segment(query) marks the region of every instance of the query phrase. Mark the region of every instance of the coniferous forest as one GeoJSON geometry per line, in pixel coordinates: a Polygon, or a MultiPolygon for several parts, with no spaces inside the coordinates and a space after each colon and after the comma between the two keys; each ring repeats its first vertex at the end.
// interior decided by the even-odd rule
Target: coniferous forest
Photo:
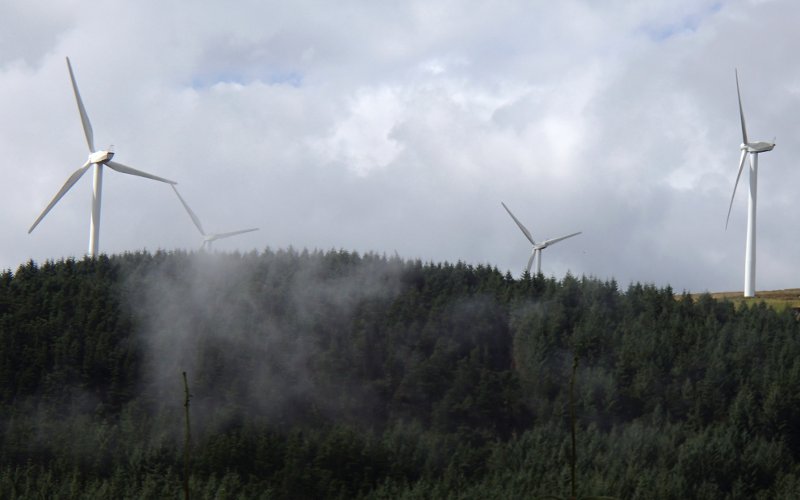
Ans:
{"type": "Polygon", "coordinates": [[[671,289],[567,275],[562,280],[526,275],[518,279],[489,266],[426,263],[344,251],[267,250],[245,254],[139,253],[23,265],[0,276],[0,498],[180,498],[183,494],[185,425],[183,371],[187,374],[190,396],[189,488],[192,498],[569,498],[572,486],[572,423],[576,437],[575,486],[578,497],[609,496],[622,499],[685,498],[796,498],[800,489],[800,325],[791,311],[778,312],[756,302],[739,307],[707,296],[676,295],[671,289]]]}

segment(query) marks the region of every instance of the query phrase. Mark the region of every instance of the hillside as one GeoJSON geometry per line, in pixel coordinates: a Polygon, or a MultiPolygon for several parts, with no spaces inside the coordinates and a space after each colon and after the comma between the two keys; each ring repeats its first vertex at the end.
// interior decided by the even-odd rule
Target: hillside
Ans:
{"type": "Polygon", "coordinates": [[[615,282],[567,275],[562,279],[524,276],[518,280],[491,267],[412,261],[343,251],[299,252],[292,249],[243,254],[136,253],[91,259],[25,264],[0,278],[0,498],[172,498],[181,495],[184,420],[182,372],[187,372],[191,393],[191,488],[195,498],[526,498],[568,494],[570,490],[570,388],[574,362],[578,494],[626,498],[790,498],[800,487],[800,325],[793,314],[756,301],[738,306],[709,296],[674,295],[671,289],[635,284],[621,291],[615,282]]]}
{"type": "MultiPolygon", "coordinates": [[[[744,298],[741,291],[731,292],[720,292],[710,293],[710,296],[718,300],[728,300],[738,305],[746,302],[759,301],[780,311],[786,309],[790,309],[800,313],[800,289],[781,289],[783,290],[761,291],[756,292],[756,297],[748,299],[744,298]]],[[[694,294],[693,297],[698,298],[701,294],[694,294]]]]}

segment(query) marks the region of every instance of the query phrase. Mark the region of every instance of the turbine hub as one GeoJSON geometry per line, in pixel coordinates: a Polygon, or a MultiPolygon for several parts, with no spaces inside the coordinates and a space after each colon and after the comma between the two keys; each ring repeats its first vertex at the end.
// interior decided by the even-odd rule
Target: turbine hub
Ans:
{"type": "Polygon", "coordinates": [[[93,164],[105,164],[113,158],[114,154],[112,151],[102,150],[89,154],[88,161],[93,164]]]}

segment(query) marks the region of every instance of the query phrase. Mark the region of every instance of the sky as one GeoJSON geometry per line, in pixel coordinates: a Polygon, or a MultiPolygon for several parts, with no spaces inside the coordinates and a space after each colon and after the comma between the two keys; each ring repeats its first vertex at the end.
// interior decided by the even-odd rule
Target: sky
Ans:
{"type": "MultiPolygon", "coordinates": [[[[566,273],[616,280],[624,288],[634,281],[694,292],[743,289],[748,173],[740,181],[727,231],[724,224],[737,171],[741,138],[734,69],[738,68],[749,137],[777,142],[776,148],[759,157],[756,289],[800,288],[800,228],[795,191],[800,186],[798,117],[800,113],[800,5],[790,1],[470,1],[176,1],[0,0],[0,187],[0,269],[15,270],[21,263],[83,256],[87,252],[92,180],[88,172],[29,235],[28,228],[74,170],[85,163],[88,152],[64,59],[70,58],[98,148],[113,144],[118,162],[175,181],[209,233],[259,227],[258,231],[215,242],[214,250],[227,252],[287,248],[374,252],[430,262],[487,264],[519,276],[530,254],[530,245],[500,204],[504,201],[538,240],[583,231],[543,251],[542,273],[560,278],[566,273]]],[[[197,250],[203,241],[169,185],[104,169],[100,250],[104,252],[197,250]]]]}

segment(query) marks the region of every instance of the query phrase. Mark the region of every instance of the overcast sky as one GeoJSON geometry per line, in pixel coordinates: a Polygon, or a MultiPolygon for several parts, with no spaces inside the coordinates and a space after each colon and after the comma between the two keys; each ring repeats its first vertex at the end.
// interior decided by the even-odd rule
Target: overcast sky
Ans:
{"type": "MultiPolygon", "coordinates": [[[[800,186],[798,118],[800,114],[800,5],[791,1],[430,1],[239,1],[0,1],[0,150],[2,154],[0,268],[14,270],[23,261],[81,257],[87,250],[92,174],[85,175],[29,236],[27,229],[88,153],[64,58],[69,55],[99,148],[113,143],[117,161],[174,180],[209,232],[261,227],[259,231],[215,243],[220,251],[287,248],[366,250],[429,261],[489,264],[519,276],[529,257],[530,245],[500,204],[503,200],[538,240],[580,231],[584,233],[544,250],[542,272],[559,277],[566,273],[616,279],[625,288],[632,280],[692,291],[742,290],[748,181],[744,173],[726,232],[724,224],[738,164],[741,137],[733,69],[738,67],[750,138],[778,142],[759,162],[757,289],[800,287],[800,225],[795,192],[800,186]]],[[[202,239],[168,185],[105,169],[100,247],[105,253],[199,248],[202,239]]]]}

